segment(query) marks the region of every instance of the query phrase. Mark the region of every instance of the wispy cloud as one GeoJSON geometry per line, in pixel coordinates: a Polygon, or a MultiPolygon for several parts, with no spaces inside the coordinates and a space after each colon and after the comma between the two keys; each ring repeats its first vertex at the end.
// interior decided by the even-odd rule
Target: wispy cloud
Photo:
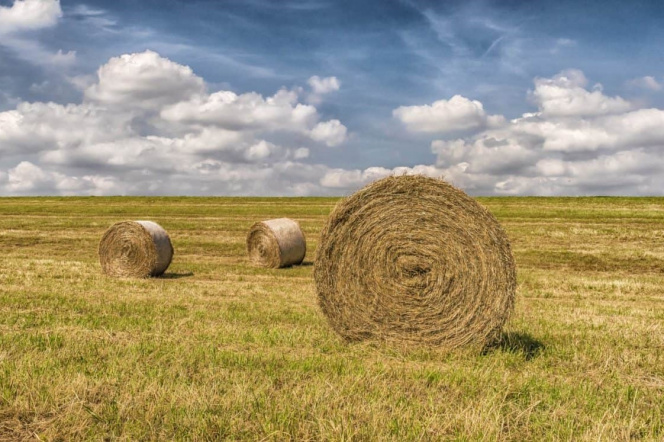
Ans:
{"type": "Polygon", "coordinates": [[[60,49],[54,53],[45,47],[33,31],[55,27],[61,19],[63,15],[59,0],[15,0],[11,6],[5,7],[0,6],[0,44],[10,49],[21,59],[44,67],[61,69],[72,65],[76,59],[76,52],[60,49]]]}
{"type": "Polygon", "coordinates": [[[276,2],[268,0],[244,0],[242,3],[251,7],[258,7],[272,9],[278,9],[282,10],[285,9],[295,11],[315,11],[325,9],[331,7],[330,1],[320,0],[292,0],[276,2]]]}
{"type": "Polygon", "coordinates": [[[119,24],[118,20],[107,11],[103,9],[95,8],[90,7],[84,4],[79,4],[69,8],[65,8],[65,15],[67,19],[81,22],[89,29],[94,32],[116,33],[120,32],[119,24]]]}
{"type": "Polygon", "coordinates": [[[65,69],[73,65],[76,61],[76,51],[63,51],[61,48],[54,52],[46,48],[40,42],[30,38],[10,36],[4,36],[1,44],[8,47],[20,58],[29,62],[46,68],[60,70],[65,69]]]}

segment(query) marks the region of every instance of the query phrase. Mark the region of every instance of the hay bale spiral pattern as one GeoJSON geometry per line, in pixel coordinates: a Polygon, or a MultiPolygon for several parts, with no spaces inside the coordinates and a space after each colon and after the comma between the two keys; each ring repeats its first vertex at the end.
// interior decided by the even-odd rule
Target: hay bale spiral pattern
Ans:
{"type": "Polygon", "coordinates": [[[99,245],[99,256],[102,269],[106,275],[116,277],[130,277],[143,278],[162,275],[170,265],[174,251],[168,233],[156,223],[149,221],[125,221],[114,224],[104,234],[99,245]]]}
{"type": "Polygon", "coordinates": [[[255,223],[250,229],[247,238],[247,248],[250,260],[255,265],[270,268],[281,268],[300,264],[304,259],[306,252],[306,242],[305,237],[298,223],[292,219],[280,218],[255,223]]]}
{"type": "Polygon", "coordinates": [[[513,308],[516,284],[515,265],[507,236],[495,218],[484,208],[463,192],[441,180],[418,176],[387,177],[369,185],[337,204],[321,234],[316,257],[314,274],[320,306],[332,327],[347,340],[377,339],[452,348],[473,344],[485,345],[498,338],[501,329],[513,308]]]}

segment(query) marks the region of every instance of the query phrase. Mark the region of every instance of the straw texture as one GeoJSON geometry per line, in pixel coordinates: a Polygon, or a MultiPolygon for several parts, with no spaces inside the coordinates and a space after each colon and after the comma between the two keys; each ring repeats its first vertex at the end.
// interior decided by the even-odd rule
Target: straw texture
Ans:
{"type": "Polygon", "coordinates": [[[103,271],[107,276],[145,278],[151,276],[158,276],[164,273],[170,264],[174,251],[169,237],[166,231],[156,223],[149,221],[125,221],[114,224],[106,231],[99,244],[99,253],[100,263],[103,271]]]}
{"type": "Polygon", "coordinates": [[[281,268],[300,264],[304,259],[306,252],[306,242],[305,237],[298,223],[292,219],[280,218],[255,223],[250,229],[247,238],[247,248],[250,260],[254,265],[271,268],[281,268]]]}
{"type": "Polygon", "coordinates": [[[485,209],[463,192],[441,180],[418,176],[387,177],[369,185],[337,204],[321,234],[316,256],[314,274],[319,304],[334,330],[348,340],[376,339],[429,345],[450,348],[473,344],[486,345],[495,340],[513,308],[516,284],[515,265],[507,236],[495,218],[485,209]]]}

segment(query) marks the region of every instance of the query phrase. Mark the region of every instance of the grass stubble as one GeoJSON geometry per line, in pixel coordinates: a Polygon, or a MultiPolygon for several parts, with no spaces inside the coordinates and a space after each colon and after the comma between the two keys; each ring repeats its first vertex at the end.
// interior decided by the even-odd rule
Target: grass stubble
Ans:
{"type": "Polygon", "coordinates": [[[663,440],[664,426],[664,198],[480,198],[507,231],[518,268],[517,306],[498,344],[481,352],[466,350],[447,352],[430,348],[369,343],[347,344],[333,332],[317,305],[311,263],[319,233],[336,199],[314,198],[0,198],[0,440],[502,440],[663,440]],[[152,219],[168,230],[177,255],[163,278],[143,280],[112,279],[101,274],[96,252],[100,236],[115,220],[152,219]],[[277,270],[252,267],[245,253],[246,230],[257,220],[284,216],[298,220],[309,242],[303,266],[277,270]]]}

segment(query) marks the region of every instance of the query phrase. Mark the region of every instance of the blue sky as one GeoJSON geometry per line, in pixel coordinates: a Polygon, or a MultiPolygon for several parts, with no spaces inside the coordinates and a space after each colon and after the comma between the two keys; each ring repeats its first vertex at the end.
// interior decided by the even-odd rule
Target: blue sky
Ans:
{"type": "Polygon", "coordinates": [[[0,195],[60,194],[315,195],[344,195],[379,177],[395,173],[418,173],[444,177],[470,193],[480,195],[662,195],[664,190],[664,58],[662,54],[664,6],[661,2],[577,1],[335,1],[329,0],[139,1],[0,0],[0,195]]]}

